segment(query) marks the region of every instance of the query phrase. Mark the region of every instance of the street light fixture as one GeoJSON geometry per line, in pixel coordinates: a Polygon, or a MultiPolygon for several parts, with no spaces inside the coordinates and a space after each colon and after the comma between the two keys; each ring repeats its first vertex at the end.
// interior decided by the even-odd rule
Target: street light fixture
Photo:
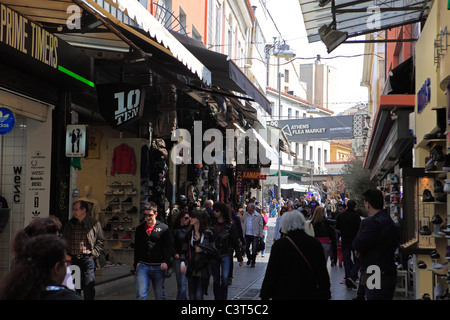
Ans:
{"type": "MultiPolygon", "coordinates": [[[[291,51],[289,45],[285,44],[280,44],[277,48],[273,50],[273,56],[278,58],[277,59],[278,84],[278,95],[279,93],[278,100],[279,100],[278,119],[280,122],[281,118],[281,83],[280,62],[280,58],[294,58],[296,54],[292,49],[291,51]]],[[[282,200],[281,199],[281,162],[282,158],[281,153],[280,142],[279,147],[278,154],[279,152],[278,171],[278,201],[282,200]]],[[[282,208],[278,205],[279,210],[282,208]]],[[[275,43],[274,46],[275,48],[275,43]]]]}

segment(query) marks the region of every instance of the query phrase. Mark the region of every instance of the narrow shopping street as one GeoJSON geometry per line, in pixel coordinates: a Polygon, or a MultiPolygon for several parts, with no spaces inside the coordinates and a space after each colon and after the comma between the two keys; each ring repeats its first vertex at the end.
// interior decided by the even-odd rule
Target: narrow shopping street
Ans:
{"type": "MultiPolygon", "coordinates": [[[[266,268],[270,254],[270,249],[273,242],[273,233],[276,221],[276,218],[270,218],[268,224],[268,240],[267,249],[264,257],[258,256],[255,268],[251,268],[246,265],[246,258],[244,258],[244,263],[241,268],[235,260],[233,281],[229,289],[228,300],[259,300],[259,293],[264,277],[266,268]]],[[[98,285],[96,300],[135,300],[136,296],[135,277],[133,275],[114,281],[98,285]]],[[[332,268],[328,260],[328,268],[330,276],[331,290],[332,300],[351,300],[356,297],[357,290],[348,289],[341,281],[344,277],[344,269],[337,266],[332,268]]],[[[167,300],[176,300],[176,281],[174,273],[165,281],[166,296],[167,300]]],[[[208,289],[208,295],[203,296],[205,300],[214,300],[212,277],[208,289]]],[[[406,300],[400,295],[396,294],[395,300],[406,300]]],[[[149,299],[153,299],[153,292],[151,289],[149,299]]]]}

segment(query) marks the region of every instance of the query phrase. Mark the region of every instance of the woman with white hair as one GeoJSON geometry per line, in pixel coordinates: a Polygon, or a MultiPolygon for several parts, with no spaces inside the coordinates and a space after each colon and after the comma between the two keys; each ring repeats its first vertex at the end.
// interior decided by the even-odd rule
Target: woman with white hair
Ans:
{"type": "Polygon", "coordinates": [[[260,294],[261,299],[288,300],[327,300],[331,298],[329,273],[328,273],[321,243],[316,239],[306,234],[304,230],[305,218],[299,211],[295,210],[284,213],[281,219],[281,232],[286,235],[273,244],[260,294]]]}

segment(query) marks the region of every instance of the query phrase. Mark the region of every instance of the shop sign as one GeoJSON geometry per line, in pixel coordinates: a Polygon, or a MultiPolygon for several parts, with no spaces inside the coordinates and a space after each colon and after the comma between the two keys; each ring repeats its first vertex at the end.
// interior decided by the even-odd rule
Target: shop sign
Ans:
{"type": "Polygon", "coordinates": [[[52,140],[52,114],[51,109],[48,109],[47,121],[43,122],[27,119],[27,138],[25,176],[25,210],[24,225],[28,225],[34,217],[48,217],[50,210],[50,195],[52,140]]]}
{"type": "Polygon", "coordinates": [[[262,180],[266,180],[266,178],[267,176],[259,171],[251,170],[244,170],[243,172],[242,179],[251,179],[251,180],[255,179],[262,180]]]}
{"type": "Polygon", "coordinates": [[[14,127],[15,123],[15,119],[14,115],[12,111],[6,108],[2,107],[0,107],[0,135],[9,133],[14,127]]]}
{"type": "Polygon", "coordinates": [[[236,186],[236,195],[242,195],[243,193],[243,171],[241,170],[236,170],[236,178],[235,182],[236,186]]]}
{"type": "Polygon", "coordinates": [[[344,139],[350,139],[361,135],[360,125],[355,126],[353,115],[347,115],[343,116],[321,117],[312,118],[289,120],[270,121],[268,124],[274,126],[281,128],[281,129],[287,137],[289,141],[297,142],[306,141],[311,141],[337,139],[339,138],[344,139]]]}
{"type": "Polygon", "coordinates": [[[0,43],[5,45],[31,58],[35,61],[45,65],[58,72],[61,72],[86,84],[93,87],[93,59],[87,56],[80,51],[32,21],[31,21],[5,5],[0,3],[0,43]]]}
{"type": "Polygon", "coordinates": [[[418,113],[421,113],[422,111],[430,101],[431,97],[430,80],[428,77],[417,94],[417,101],[418,113]]]}
{"type": "Polygon", "coordinates": [[[81,158],[87,156],[87,125],[67,125],[66,130],[66,149],[65,153],[66,157],[81,158]]]}
{"type": "Polygon", "coordinates": [[[114,83],[110,84],[97,85],[97,95],[100,112],[107,122],[114,128],[119,129],[128,125],[141,118],[144,110],[145,92],[143,87],[137,87],[133,85],[121,83],[114,83]]]}

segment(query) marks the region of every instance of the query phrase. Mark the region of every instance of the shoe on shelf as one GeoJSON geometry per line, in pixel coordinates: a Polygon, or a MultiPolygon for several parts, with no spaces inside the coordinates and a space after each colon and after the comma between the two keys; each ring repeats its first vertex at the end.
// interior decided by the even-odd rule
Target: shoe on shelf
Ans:
{"type": "Polygon", "coordinates": [[[422,201],[425,202],[434,202],[435,200],[435,199],[432,195],[431,191],[429,189],[425,189],[423,192],[423,194],[422,201]]]}
{"type": "Polygon", "coordinates": [[[427,267],[426,263],[424,261],[420,260],[419,260],[417,264],[418,268],[421,269],[426,269],[427,267]]]}
{"type": "Polygon", "coordinates": [[[422,296],[422,300],[431,300],[431,298],[430,294],[426,293],[422,296]]]}
{"type": "Polygon", "coordinates": [[[128,232],[120,239],[123,240],[131,240],[132,238],[130,233],[128,232]]]}
{"type": "Polygon", "coordinates": [[[423,226],[419,229],[419,233],[422,235],[431,235],[431,231],[428,226],[423,226]]]}
{"type": "Polygon", "coordinates": [[[433,131],[424,135],[424,139],[426,140],[437,139],[444,139],[445,137],[445,128],[438,128],[433,131]]]}
{"type": "Polygon", "coordinates": [[[448,263],[448,262],[440,264],[435,264],[433,267],[433,269],[442,269],[446,267],[447,267],[448,263]]]}
{"type": "Polygon", "coordinates": [[[425,160],[425,170],[428,171],[435,171],[436,169],[436,165],[434,164],[434,160],[432,158],[428,157],[426,157],[425,160]]]}
{"type": "Polygon", "coordinates": [[[113,246],[112,249],[123,249],[123,244],[120,240],[117,245],[113,246]]]}
{"type": "Polygon", "coordinates": [[[448,269],[448,262],[444,264],[440,264],[434,265],[433,270],[434,273],[438,275],[447,275],[448,269]]]}
{"type": "Polygon", "coordinates": [[[436,250],[435,249],[431,251],[430,254],[431,259],[438,259],[440,258],[440,254],[436,251],[438,250],[436,250]]]}
{"type": "Polygon", "coordinates": [[[443,220],[442,219],[438,214],[435,214],[432,219],[432,223],[435,224],[440,224],[438,225],[442,224],[443,220]]]}
{"type": "Polygon", "coordinates": [[[440,180],[436,180],[434,184],[434,193],[439,193],[443,192],[443,185],[441,181],[440,180]]]}
{"type": "Polygon", "coordinates": [[[446,180],[445,184],[443,188],[443,191],[447,193],[447,194],[450,193],[450,180],[446,180]]]}
{"type": "Polygon", "coordinates": [[[442,168],[442,170],[446,171],[450,171],[450,154],[446,154],[445,156],[445,160],[444,164],[442,168]]]}
{"type": "Polygon", "coordinates": [[[445,161],[445,157],[442,151],[443,146],[441,145],[437,145],[431,150],[430,155],[433,160],[438,162],[445,161]]]}

